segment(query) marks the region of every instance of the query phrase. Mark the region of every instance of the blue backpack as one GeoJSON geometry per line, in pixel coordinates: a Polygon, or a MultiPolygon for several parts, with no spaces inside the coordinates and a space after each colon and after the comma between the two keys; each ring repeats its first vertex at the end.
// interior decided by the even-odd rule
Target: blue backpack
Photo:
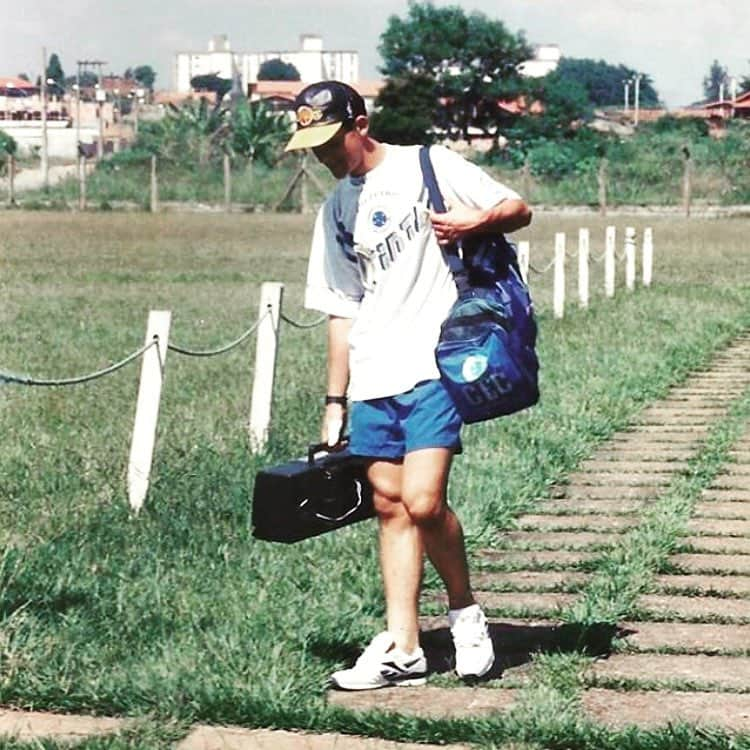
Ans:
{"type": "MultiPolygon", "coordinates": [[[[539,365],[535,349],[537,330],[531,298],[518,266],[515,248],[502,234],[470,235],[461,241],[460,249],[453,244],[444,249],[458,292],[458,298],[442,326],[435,357],[442,379],[464,422],[473,423],[513,413],[534,405],[539,399],[538,376],[539,365]]],[[[445,212],[445,205],[437,183],[427,147],[422,147],[419,155],[424,181],[432,205],[437,212],[445,212]]]]}

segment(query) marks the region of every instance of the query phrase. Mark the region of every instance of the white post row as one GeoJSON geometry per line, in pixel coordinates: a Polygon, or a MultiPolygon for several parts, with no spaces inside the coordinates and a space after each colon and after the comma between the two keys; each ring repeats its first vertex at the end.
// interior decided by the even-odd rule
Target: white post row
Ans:
{"type": "Polygon", "coordinates": [[[523,279],[528,285],[528,274],[530,258],[530,245],[529,241],[519,241],[518,246],[518,258],[519,268],[523,279]]]}
{"type": "Polygon", "coordinates": [[[579,235],[578,260],[578,284],[579,306],[584,309],[588,308],[589,300],[589,259],[590,237],[588,228],[579,228],[579,235]]]}
{"type": "Polygon", "coordinates": [[[128,468],[127,483],[129,503],[134,512],[138,513],[143,505],[148,490],[154,449],[161,393],[167,354],[171,315],[170,311],[151,311],[149,315],[145,343],[149,344],[156,341],[156,345],[149,348],[143,353],[141,372],[128,468]]]}
{"type": "Polygon", "coordinates": [[[613,297],[615,292],[615,274],[616,228],[608,225],[606,229],[605,242],[604,274],[605,280],[605,297],[613,297]]]}
{"type": "Polygon", "coordinates": [[[255,370],[252,394],[249,428],[250,445],[252,452],[257,453],[263,450],[267,442],[271,416],[271,411],[278,345],[278,337],[283,289],[283,284],[275,282],[262,283],[258,317],[260,322],[257,331],[255,370]]]}
{"type": "Polygon", "coordinates": [[[555,319],[560,319],[564,316],[565,294],[565,262],[566,242],[565,233],[559,232],[555,234],[554,278],[553,297],[553,311],[555,319]]]}
{"type": "Polygon", "coordinates": [[[624,246],[625,258],[625,274],[626,290],[633,291],[635,287],[636,263],[636,231],[634,227],[626,227],[625,234],[625,242],[624,246]]]}
{"type": "Polygon", "coordinates": [[[644,231],[642,253],[642,278],[644,287],[650,287],[652,279],[653,255],[653,231],[651,227],[647,227],[644,231]]]}

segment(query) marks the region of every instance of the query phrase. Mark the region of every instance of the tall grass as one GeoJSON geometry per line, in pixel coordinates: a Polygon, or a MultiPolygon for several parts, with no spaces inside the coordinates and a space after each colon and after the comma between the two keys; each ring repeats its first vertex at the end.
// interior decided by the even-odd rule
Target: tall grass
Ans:
{"type": "MultiPolygon", "coordinates": [[[[325,703],[326,678],[382,626],[383,610],[372,522],[288,547],[254,541],[249,530],[249,503],[256,470],[300,453],[317,432],[324,384],[324,330],[283,327],[271,441],[263,456],[249,454],[246,433],[254,353],[251,344],[214,359],[194,360],[169,353],[152,484],[144,511],[135,519],[128,514],[124,478],[137,381],[136,366],[88,385],[64,388],[3,387],[0,391],[0,519],[0,704],[154,717],[158,720],[229,722],[253,726],[325,728],[413,740],[474,741],[484,746],[514,737],[558,747],[615,747],[613,738],[566,720],[535,728],[534,712],[478,723],[354,717],[325,703]]],[[[231,339],[256,319],[260,282],[273,279],[285,283],[285,311],[297,319],[308,315],[300,305],[312,217],[14,213],[0,216],[1,305],[0,369],[40,376],[68,376],[98,368],[140,346],[149,308],[173,310],[172,342],[204,349],[231,339]]],[[[606,300],[597,294],[586,312],[571,307],[563,322],[549,319],[550,274],[532,278],[532,291],[540,303],[542,403],[527,413],[465,429],[465,455],[458,460],[450,491],[473,547],[488,542],[616,429],[750,323],[749,263],[743,223],[659,221],[656,225],[655,287],[606,300]]],[[[541,256],[557,230],[576,231],[575,221],[542,218],[524,233],[541,256]]],[[[642,747],[677,747],[657,732],[642,747]]],[[[603,239],[604,223],[596,221],[591,233],[603,239]]]]}

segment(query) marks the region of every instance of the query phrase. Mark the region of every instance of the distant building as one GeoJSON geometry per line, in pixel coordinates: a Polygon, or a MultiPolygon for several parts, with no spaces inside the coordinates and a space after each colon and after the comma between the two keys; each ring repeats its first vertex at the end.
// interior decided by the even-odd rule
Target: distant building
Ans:
{"type": "Polygon", "coordinates": [[[356,82],[359,77],[359,54],[355,51],[327,51],[323,49],[322,37],[305,34],[300,37],[300,49],[295,51],[277,50],[250,53],[233,51],[226,35],[215,36],[210,40],[207,52],[179,52],[175,54],[174,71],[174,90],[180,93],[187,93],[191,91],[190,80],[196,76],[215,74],[230,81],[238,71],[244,88],[246,92],[250,84],[256,83],[261,65],[266,61],[277,58],[295,67],[299,72],[303,83],[334,79],[350,83],[356,82]]]}
{"type": "MultiPolygon", "coordinates": [[[[251,101],[262,100],[271,105],[276,111],[292,111],[295,97],[307,84],[306,82],[278,81],[258,81],[249,85],[249,97],[251,101]]],[[[384,81],[358,81],[351,84],[363,98],[368,112],[373,112],[375,99],[385,83],[384,81]]]]}
{"type": "Polygon", "coordinates": [[[703,109],[707,110],[710,116],[726,119],[730,119],[734,117],[750,118],[750,90],[738,95],[732,99],[725,99],[702,105],[703,109]]]}
{"type": "Polygon", "coordinates": [[[39,93],[39,88],[28,81],[24,79],[16,77],[8,77],[0,76],[0,96],[9,97],[26,97],[39,93]]]}
{"type": "Polygon", "coordinates": [[[522,76],[535,78],[542,77],[554,71],[558,67],[561,57],[561,51],[559,46],[554,44],[538,45],[534,51],[534,57],[519,64],[517,70],[522,76]]]}

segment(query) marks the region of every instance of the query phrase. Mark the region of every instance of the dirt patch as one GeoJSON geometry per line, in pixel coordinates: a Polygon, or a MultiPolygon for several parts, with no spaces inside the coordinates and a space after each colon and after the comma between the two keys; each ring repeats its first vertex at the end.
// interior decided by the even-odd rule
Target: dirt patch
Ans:
{"type": "Polygon", "coordinates": [[[532,532],[515,531],[504,534],[504,539],[513,544],[546,549],[560,549],[564,548],[575,549],[603,547],[614,542],[619,535],[615,532],[609,533],[595,532],[532,532]]]}
{"type": "Polygon", "coordinates": [[[636,486],[618,485],[613,482],[606,485],[596,485],[574,484],[562,485],[552,490],[551,494],[556,497],[597,499],[640,498],[644,500],[652,500],[663,488],[658,487],[636,486]]]}
{"type": "Polygon", "coordinates": [[[636,499],[560,499],[544,502],[543,509],[552,513],[589,514],[624,515],[632,514],[643,508],[643,501],[636,499]]]}
{"type": "Polygon", "coordinates": [[[631,474],[636,473],[663,473],[674,472],[687,465],[687,461],[679,460],[651,460],[650,457],[636,460],[626,457],[620,460],[587,460],[582,463],[581,470],[589,472],[615,472],[631,474]]]}
{"type": "Polygon", "coordinates": [[[690,546],[692,552],[716,552],[729,555],[735,555],[750,554],[750,539],[739,537],[700,535],[702,536],[690,536],[684,537],[684,543],[690,546]]]}
{"type": "Polygon", "coordinates": [[[746,537],[750,536],[750,521],[701,518],[699,519],[692,519],[688,524],[687,529],[691,532],[702,535],[717,536],[746,537]]]}
{"type": "Polygon", "coordinates": [[[473,574],[471,580],[474,587],[486,590],[501,589],[517,591],[529,590],[542,591],[558,590],[565,588],[578,586],[586,582],[590,576],[584,573],[565,571],[532,571],[524,570],[510,573],[500,572],[482,572],[473,574]]]}
{"type": "Polygon", "coordinates": [[[465,718],[504,712],[513,706],[517,693],[513,690],[458,687],[452,688],[440,688],[427,686],[420,688],[356,692],[330,691],[327,697],[330,704],[356,711],[364,711],[377,710],[402,714],[436,718],[465,718]]]}
{"type": "Polygon", "coordinates": [[[650,614],[661,617],[667,616],[682,619],[697,619],[707,621],[717,617],[743,621],[750,620],[750,600],[725,599],[714,597],[698,597],[663,595],[646,595],[639,598],[639,606],[647,610],[650,614]]]}
{"type": "Polygon", "coordinates": [[[622,627],[628,633],[625,639],[628,647],[645,651],[662,650],[668,648],[675,651],[711,653],[732,652],[740,652],[750,655],[750,625],[693,623],[634,622],[636,623],[625,623],[622,627]]]}
{"type": "Polygon", "coordinates": [[[480,560],[486,563],[485,567],[495,565],[516,568],[522,567],[529,570],[533,570],[552,565],[558,567],[572,567],[595,558],[596,553],[559,550],[506,551],[502,550],[483,550],[478,556],[480,560]]]}
{"type": "Polygon", "coordinates": [[[536,616],[543,616],[547,618],[555,618],[560,611],[574,602],[578,596],[572,594],[556,593],[532,593],[518,592],[502,593],[487,591],[476,591],[475,595],[480,604],[489,612],[527,612],[536,616]]]}
{"type": "Polygon", "coordinates": [[[697,518],[733,518],[737,519],[750,520],[750,502],[744,501],[731,502],[719,501],[710,501],[697,504],[694,509],[694,516],[697,518]]]}
{"type": "Polygon", "coordinates": [[[117,732],[126,726],[126,721],[122,719],[23,711],[0,709],[0,735],[25,740],[48,738],[63,741],[76,741],[89,737],[117,732]]]}
{"type": "Polygon", "coordinates": [[[531,530],[537,529],[541,531],[576,530],[589,530],[593,531],[608,530],[616,530],[620,531],[636,525],[639,519],[635,516],[619,515],[606,515],[601,514],[575,515],[554,515],[530,514],[521,517],[518,521],[522,529],[531,530]]]}
{"type": "Polygon", "coordinates": [[[723,573],[733,573],[750,574],[750,555],[710,554],[678,554],[670,557],[670,562],[689,572],[696,572],[719,571],[723,573]]]}
{"type": "Polygon", "coordinates": [[[657,727],[680,722],[716,727],[735,732],[750,732],[750,696],[727,693],[687,692],[625,692],[602,689],[590,689],[582,695],[582,704],[586,715],[612,728],[621,728],[626,726],[657,727]]]}
{"type": "Polygon", "coordinates": [[[739,503],[750,503],[750,490],[721,488],[712,487],[703,491],[700,498],[704,502],[716,502],[739,503]]]}
{"type": "Polygon", "coordinates": [[[645,462],[685,462],[695,454],[695,450],[689,446],[678,446],[660,443],[643,443],[634,441],[630,443],[607,444],[595,454],[597,459],[619,461],[623,460],[645,462]]]}
{"type": "Polygon", "coordinates": [[[659,472],[643,464],[638,472],[625,472],[621,470],[614,470],[619,467],[613,466],[611,471],[598,472],[588,471],[572,473],[569,477],[569,484],[574,486],[579,484],[584,485],[626,486],[655,487],[668,485],[672,478],[672,473],[659,472]]]}
{"type": "Polygon", "coordinates": [[[177,750],[334,750],[403,750],[435,750],[439,747],[455,750],[469,750],[467,745],[432,745],[394,742],[386,740],[331,733],[319,734],[273,730],[250,730],[237,727],[216,727],[199,725],[177,746],[177,750]]]}
{"type": "Polygon", "coordinates": [[[681,684],[699,686],[710,686],[728,690],[746,689],[750,681],[750,657],[741,657],[697,654],[691,655],[632,654],[625,655],[618,654],[596,661],[592,666],[588,677],[596,684],[601,680],[624,680],[652,684],[681,684]]]}
{"type": "Polygon", "coordinates": [[[655,578],[655,584],[662,590],[691,590],[703,593],[713,592],[722,593],[732,593],[743,596],[750,594],[750,576],[738,575],[660,575],[655,578]]]}

